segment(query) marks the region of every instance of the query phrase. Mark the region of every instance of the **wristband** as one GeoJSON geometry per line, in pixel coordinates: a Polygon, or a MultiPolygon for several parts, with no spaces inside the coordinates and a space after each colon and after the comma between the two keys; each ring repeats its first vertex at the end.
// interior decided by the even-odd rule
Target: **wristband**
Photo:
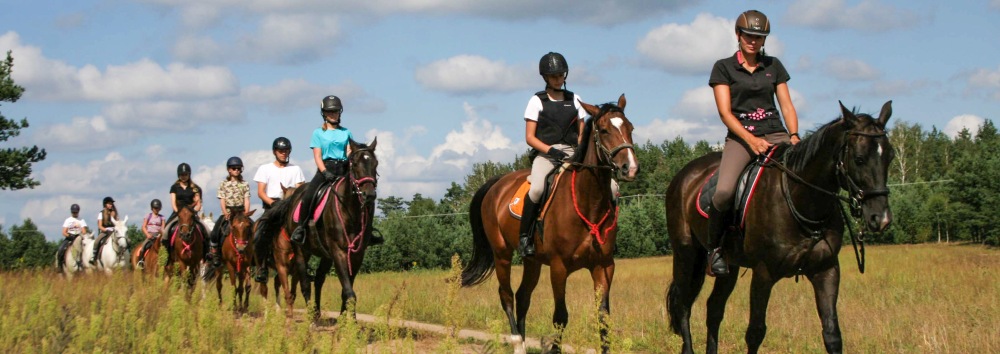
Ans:
{"type": "Polygon", "coordinates": [[[797,133],[793,133],[789,134],[789,136],[790,138],[794,136],[795,137],[799,137],[799,134],[797,133]]]}

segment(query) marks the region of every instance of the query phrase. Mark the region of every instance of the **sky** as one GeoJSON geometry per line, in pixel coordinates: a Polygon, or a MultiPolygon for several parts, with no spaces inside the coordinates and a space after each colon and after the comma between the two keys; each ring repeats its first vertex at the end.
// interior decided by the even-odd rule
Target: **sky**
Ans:
{"type": "MultiPolygon", "coordinates": [[[[169,190],[181,161],[193,165],[193,180],[205,189],[205,211],[219,215],[217,187],[226,175],[225,162],[230,156],[242,157],[249,181],[259,165],[273,161],[269,146],[278,135],[288,137],[293,143],[292,162],[302,166],[308,180],[316,172],[308,145],[312,131],[321,125],[319,103],[326,94],[343,98],[343,123],[359,141],[378,141],[379,196],[441,198],[452,182],[462,184],[476,162],[508,162],[525,151],[523,111],[531,95],[545,86],[537,70],[539,58],[551,50],[564,54],[570,66],[567,86],[587,103],[598,104],[627,97],[626,115],[635,126],[635,142],[674,140],[721,142],[725,135],[707,81],[713,62],[736,52],[734,21],[740,12],[754,8],[767,14],[773,26],[764,49],[781,60],[791,75],[789,84],[803,133],[838,117],[838,101],[874,115],[887,100],[893,100],[893,119],[954,134],[966,126],[973,130],[986,119],[996,120],[1000,105],[1000,46],[995,38],[1000,31],[1000,0],[967,1],[805,0],[749,2],[669,0],[604,1],[600,0],[506,1],[448,0],[154,0],[40,1],[0,0],[0,52],[13,51],[13,79],[26,90],[19,101],[0,105],[0,112],[9,119],[28,119],[30,126],[0,148],[37,145],[48,151],[47,159],[33,166],[33,177],[42,184],[34,189],[0,192],[0,223],[6,229],[30,217],[49,240],[58,240],[71,203],[81,204],[83,217],[93,226],[103,197],[112,195],[121,214],[140,221],[155,197],[169,205],[169,190]]],[[[254,191],[251,205],[261,207],[254,191]]]]}

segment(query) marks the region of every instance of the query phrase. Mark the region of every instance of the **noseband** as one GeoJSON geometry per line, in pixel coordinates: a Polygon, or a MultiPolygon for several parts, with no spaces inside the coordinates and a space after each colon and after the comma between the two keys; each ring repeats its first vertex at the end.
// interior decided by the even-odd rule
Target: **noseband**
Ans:
{"type": "MultiPolygon", "coordinates": [[[[596,145],[601,154],[602,159],[607,161],[610,166],[610,168],[613,172],[617,172],[621,169],[613,163],[613,157],[622,150],[627,149],[634,149],[633,144],[626,142],[624,142],[613,148],[609,149],[602,145],[599,138],[600,136],[598,129],[597,122],[600,118],[592,120],[591,134],[596,145]]],[[[613,110],[620,112],[621,109],[611,104],[609,107],[603,110],[599,117],[602,117],[613,110]]]]}

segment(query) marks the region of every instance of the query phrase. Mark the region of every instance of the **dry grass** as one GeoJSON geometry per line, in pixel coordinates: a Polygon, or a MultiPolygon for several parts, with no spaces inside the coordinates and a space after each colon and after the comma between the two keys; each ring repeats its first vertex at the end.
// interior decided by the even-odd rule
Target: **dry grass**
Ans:
{"type": "MultiPolygon", "coordinates": [[[[258,296],[251,297],[250,316],[237,316],[228,310],[233,296],[227,283],[221,310],[212,292],[202,301],[199,288],[188,302],[181,287],[128,274],[111,277],[87,276],[68,281],[49,272],[0,273],[0,347],[9,352],[356,352],[429,352],[509,351],[496,343],[471,345],[446,338],[427,338],[379,324],[359,328],[351,323],[317,328],[300,319],[289,320],[258,296]]],[[[846,352],[933,353],[1000,352],[1000,327],[995,322],[1000,313],[1000,282],[995,278],[1000,265],[1000,252],[974,246],[926,245],[868,247],[868,273],[859,275],[850,251],[841,252],[842,274],[839,311],[846,352]]],[[[499,302],[495,278],[477,287],[457,290],[445,281],[450,271],[363,274],[357,278],[358,312],[477,329],[500,335],[508,330],[499,302]]],[[[666,322],[664,298],[671,268],[670,257],[619,260],[611,294],[611,320],[613,347],[618,352],[676,352],[680,347],[679,337],[670,333],[666,322]]],[[[807,353],[824,351],[810,283],[785,279],[775,286],[768,313],[768,333],[761,350],[770,353],[807,353]]],[[[571,318],[563,342],[576,347],[596,346],[594,294],[589,274],[579,271],[570,277],[567,298],[571,318]]],[[[720,335],[721,352],[744,352],[743,334],[747,323],[749,276],[741,278],[728,306],[720,335]]],[[[547,274],[543,276],[535,292],[528,318],[528,336],[536,337],[554,334],[551,324],[553,302],[547,274]]],[[[708,279],[694,310],[692,319],[697,351],[704,351],[704,301],[713,283],[708,279]]],[[[322,308],[339,311],[339,282],[328,280],[322,308]]],[[[520,269],[514,269],[515,284],[520,278],[520,269]]]]}

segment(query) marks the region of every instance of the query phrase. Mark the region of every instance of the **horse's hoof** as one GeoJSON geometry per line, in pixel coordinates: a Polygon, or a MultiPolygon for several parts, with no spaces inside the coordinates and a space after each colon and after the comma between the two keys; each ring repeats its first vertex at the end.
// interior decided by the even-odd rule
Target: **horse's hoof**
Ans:
{"type": "Polygon", "coordinates": [[[524,341],[521,335],[512,335],[510,340],[514,349],[514,354],[526,354],[526,350],[525,346],[524,341]]]}

